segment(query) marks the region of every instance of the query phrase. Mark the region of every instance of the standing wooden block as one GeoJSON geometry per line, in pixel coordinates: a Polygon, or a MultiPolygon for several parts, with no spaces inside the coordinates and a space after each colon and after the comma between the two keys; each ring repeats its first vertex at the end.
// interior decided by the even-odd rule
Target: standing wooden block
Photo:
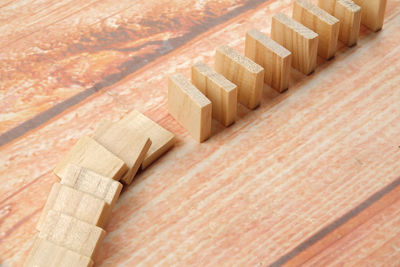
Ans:
{"type": "Polygon", "coordinates": [[[73,251],[57,245],[53,243],[43,239],[39,238],[35,238],[33,246],[24,264],[25,267],[46,267],[50,266],[65,267],[89,267],[93,266],[93,262],[90,258],[81,255],[73,251]]]}
{"type": "Polygon", "coordinates": [[[146,154],[151,146],[151,142],[148,136],[143,135],[140,131],[132,131],[122,124],[110,124],[110,121],[102,120],[100,123],[93,136],[94,139],[108,150],[125,162],[129,169],[129,170],[120,180],[123,184],[129,185],[133,179],[144,159],[146,154]]]}
{"type": "Polygon", "coordinates": [[[246,33],[245,46],[245,56],[249,58],[264,68],[264,82],[266,83],[279,92],[282,92],[288,89],[291,69],[291,52],[256,29],[252,29],[246,33]]]}
{"type": "Polygon", "coordinates": [[[315,32],[319,35],[318,54],[319,55],[324,58],[327,59],[334,57],[337,49],[337,44],[340,27],[340,21],[336,18],[331,15],[327,12],[311,3],[306,0],[295,0],[293,8],[293,18],[302,24],[315,32]]]}
{"type": "Polygon", "coordinates": [[[71,163],[84,167],[104,176],[109,177],[113,179],[118,180],[128,171],[128,167],[124,162],[101,145],[97,142],[91,138],[87,136],[83,136],[70,150],[58,164],[54,170],[54,172],[58,177],[62,178],[65,174],[66,170],[66,166],[71,163]]]}
{"type": "Polygon", "coordinates": [[[278,13],[272,17],[271,38],[292,52],[292,66],[307,75],[312,73],[315,70],[317,62],[318,42],[318,34],[317,34],[303,25],[282,13],[278,13]]]}
{"type": "Polygon", "coordinates": [[[215,71],[203,62],[200,62],[193,65],[191,71],[191,78],[192,82],[212,103],[212,116],[224,125],[227,126],[235,122],[237,111],[237,86],[215,71]]]}
{"type": "Polygon", "coordinates": [[[38,237],[49,241],[59,246],[61,246],[85,256],[92,258],[103,239],[105,235],[105,231],[98,227],[87,223],[65,214],[51,210],[50,210],[43,224],[42,230],[39,234],[38,237]]]}
{"type": "Polygon", "coordinates": [[[382,29],[384,21],[384,16],[386,8],[387,0],[354,0],[354,2],[362,8],[361,23],[363,24],[373,31],[378,31],[382,29]]]}
{"type": "Polygon", "coordinates": [[[169,77],[168,84],[168,109],[170,114],[191,134],[193,138],[199,142],[203,142],[210,137],[211,133],[212,104],[208,98],[206,97],[192,84],[181,74],[176,74],[169,77]]]}
{"type": "Polygon", "coordinates": [[[248,108],[251,109],[258,107],[261,101],[262,90],[264,85],[264,69],[259,65],[227,45],[223,45],[216,50],[215,59],[215,70],[233,83],[237,85],[238,89],[238,101],[248,108]]]}
{"type": "Polygon", "coordinates": [[[335,17],[340,20],[339,40],[348,46],[352,46],[357,43],[360,29],[361,17],[361,7],[357,5],[351,0],[319,0],[319,7],[320,7],[335,17]]]}

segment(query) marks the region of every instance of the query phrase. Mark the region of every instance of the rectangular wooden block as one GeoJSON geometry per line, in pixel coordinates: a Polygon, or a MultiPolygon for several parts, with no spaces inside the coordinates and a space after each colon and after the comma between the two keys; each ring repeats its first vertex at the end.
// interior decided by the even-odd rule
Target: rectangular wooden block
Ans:
{"type": "Polygon", "coordinates": [[[49,241],[59,246],[61,246],[87,257],[92,258],[102,241],[105,235],[105,231],[99,227],[87,223],[65,214],[51,210],[50,210],[43,224],[42,230],[39,234],[38,237],[49,241]]]}
{"type": "Polygon", "coordinates": [[[191,73],[191,78],[192,82],[212,103],[212,116],[224,125],[227,126],[235,122],[237,111],[237,86],[218,73],[209,66],[201,61],[192,66],[191,73]]]}
{"type": "Polygon", "coordinates": [[[126,173],[120,180],[123,184],[129,185],[133,179],[144,159],[151,145],[150,138],[139,131],[132,131],[122,124],[114,124],[102,119],[93,136],[94,139],[108,150],[125,162],[129,169],[126,173]]]}
{"type": "Polygon", "coordinates": [[[58,177],[62,178],[66,171],[66,166],[71,163],[71,164],[75,164],[93,171],[99,174],[104,176],[109,177],[115,180],[119,180],[128,170],[127,166],[124,162],[101,145],[93,139],[87,136],[83,136],[78,141],[69,151],[60,162],[59,162],[54,170],[54,172],[58,177]]]}
{"type": "Polygon", "coordinates": [[[44,239],[39,238],[35,238],[34,243],[26,260],[24,264],[25,267],[47,267],[51,266],[64,267],[89,267],[93,266],[93,261],[88,257],[79,254],[73,251],[57,245],[51,242],[44,239]]]}
{"type": "Polygon", "coordinates": [[[292,66],[307,75],[311,73],[315,70],[317,62],[318,42],[318,34],[317,34],[303,25],[293,19],[282,13],[278,13],[272,17],[271,38],[292,52],[292,66]]]}
{"type": "Polygon", "coordinates": [[[384,21],[384,16],[386,8],[387,0],[354,0],[354,2],[362,8],[361,23],[373,31],[378,31],[382,29],[384,21]]]}
{"type": "Polygon", "coordinates": [[[168,84],[168,108],[169,112],[190,134],[197,142],[202,142],[209,138],[211,134],[212,105],[210,100],[206,97],[191,83],[181,74],[176,74],[169,77],[168,84]]]}
{"type": "Polygon", "coordinates": [[[326,59],[330,59],[335,55],[337,48],[337,44],[340,26],[340,21],[334,17],[324,10],[306,0],[295,0],[293,8],[293,18],[308,28],[319,34],[318,55],[326,59]]]}
{"type": "Polygon", "coordinates": [[[86,193],[77,190],[59,183],[55,183],[52,188],[37,225],[37,230],[41,231],[44,222],[49,210],[57,211],[74,217],[87,223],[101,227],[104,227],[108,220],[107,213],[108,209],[108,205],[105,201],[86,193]]]}
{"type": "Polygon", "coordinates": [[[339,40],[348,46],[352,46],[357,43],[360,30],[361,16],[362,11],[360,6],[356,5],[353,1],[349,0],[319,0],[318,6],[323,9],[335,17],[340,20],[339,40]]]}
{"type": "Polygon", "coordinates": [[[238,101],[248,108],[250,109],[254,109],[260,105],[263,86],[264,86],[264,69],[259,65],[227,45],[223,45],[216,50],[215,57],[215,70],[233,83],[237,85],[238,89],[238,101]]]}
{"type": "Polygon", "coordinates": [[[291,52],[261,32],[255,29],[252,29],[246,33],[245,46],[245,56],[249,58],[264,68],[264,82],[266,83],[279,92],[282,92],[288,89],[290,77],[291,65],[291,52]]]}

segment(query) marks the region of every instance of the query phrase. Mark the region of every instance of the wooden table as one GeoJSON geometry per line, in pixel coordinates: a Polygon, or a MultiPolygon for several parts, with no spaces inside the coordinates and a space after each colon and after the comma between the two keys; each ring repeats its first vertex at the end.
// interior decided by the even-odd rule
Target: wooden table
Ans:
{"type": "Polygon", "coordinates": [[[121,195],[107,229],[108,234],[95,260],[97,266],[234,266],[259,266],[289,264],[320,265],[400,265],[400,0],[388,0],[383,31],[374,33],[362,26],[359,44],[351,49],[340,44],[336,57],[328,62],[319,59],[317,71],[306,77],[293,69],[289,92],[278,94],[265,85],[261,107],[252,112],[239,105],[237,122],[227,129],[214,122],[212,138],[201,144],[196,144],[188,134],[167,112],[167,76],[177,71],[189,77],[191,63],[202,60],[212,65],[215,48],[226,42],[243,52],[245,32],[254,27],[264,32],[270,32],[271,16],[280,11],[291,14],[291,1],[232,0],[220,1],[154,1],[68,0],[63,1],[47,0],[31,2],[3,0],[0,4],[0,122],[0,260],[6,266],[20,266],[29,251],[35,231],[35,226],[52,184],[57,181],[51,170],[82,134],[92,134],[101,118],[115,120],[135,108],[174,133],[178,141],[174,148],[149,168],[138,175],[133,183],[121,195]]]}

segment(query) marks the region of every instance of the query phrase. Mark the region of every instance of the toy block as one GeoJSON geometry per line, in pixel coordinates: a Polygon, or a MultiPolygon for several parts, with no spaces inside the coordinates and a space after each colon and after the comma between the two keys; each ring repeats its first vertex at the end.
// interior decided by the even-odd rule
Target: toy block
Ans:
{"type": "Polygon", "coordinates": [[[357,43],[360,29],[361,17],[361,7],[357,5],[351,0],[319,0],[318,6],[323,9],[335,17],[340,20],[339,40],[348,46],[352,46],[357,43]]]}
{"type": "Polygon", "coordinates": [[[261,32],[255,29],[252,29],[246,33],[245,46],[245,56],[249,58],[264,68],[264,82],[266,83],[279,92],[282,92],[288,89],[290,77],[291,65],[291,59],[292,57],[291,52],[261,32]]]}
{"type": "Polygon", "coordinates": [[[212,105],[210,100],[206,97],[191,83],[181,74],[176,74],[169,77],[168,82],[168,111],[192,136],[197,142],[202,142],[209,138],[211,134],[212,105]]]}
{"type": "Polygon", "coordinates": [[[102,120],[99,126],[94,133],[93,137],[96,141],[125,162],[129,169],[125,175],[120,180],[123,184],[129,185],[133,179],[144,159],[146,154],[151,146],[151,142],[148,136],[143,135],[140,131],[132,131],[122,124],[110,124],[110,121],[102,120]]]}
{"type": "Polygon", "coordinates": [[[105,236],[105,231],[99,227],[87,223],[65,214],[51,210],[50,209],[43,224],[42,229],[39,233],[38,237],[49,241],[59,246],[61,246],[87,257],[93,258],[96,251],[105,236]]]}
{"type": "Polygon", "coordinates": [[[325,59],[329,59],[335,56],[337,48],[337,44],[340,27],[340,21],[334,17],[324,10],[306,0],[295,0],[293,8],[293,17],[294,19],[315,32],[319,35],[318,55],[325,59]]]}
{"type": "Polygon", "coordinates": [[[86,193],[77,190],[59,183],[55,183],[52,188],[45,205],[42,211],[41,216],[37,225],[37,230],[41,231],[44,222],[49,210],[58,211],[76,218],[83,221],[103,228],[108,220],[107,214],[108,205],[105,201],[86,193]]]}
{"type": "Polygon", "coordinates": [[[83,136],[70,150],[58,164],[54,170],[54,172],[58,177],[62,178],[66,171],[66,166],[71,163],[75,164],[93,171],[99,174],[104,176],[109,177],[115,180],[119,180],[128,170],[127,166],[124,162],[101,145],[93,139],[87,136],[83,136]]]}
{"type": "Polygon", "coordinates": [[[137,111],[133,110],[127,115],[118,122],[116,122],[126,126],[130,130],[134,132],[139,131],[144,135],[149,137],[152,143],[141,165],[142,170],[146,168],[163,154],[169,150],[173,146],[175,142],[174,135],[144,115],[137,111]]]}
{"type": "Polygon", "coordinates": [[[237,86],[218,73],[209,66],[201,61],[192,66],[191,73],[191,78],[193,85],[199,89],[212,103],[212,117],[213,117],[224,125],[228,126],[235,122],[237,111],[237,86]]]}
{"type": "Polygon", "coordinates": [[[384,16],[386,8],[387,0],[354,0],[354,2],[362,8],[361,21],[361,23],[373,31],[378,31],[382,29],[384,21],[384,16]]]}
{"type": "Polygon", "coordinates": [[[292,66],[301,72],[307,75],[311,74],[315,70],[317,62],[318,40],[318,34],[317,34],[300,23],[282,13],[278,13],[272,17],[271,38],[292,52],[292,66]]]}
{"type": "Polygon", "coordinates": [[[73,251],[57,245],[53,243],[43,239],[39,238],[35,238],[34,243],[26,260],[23,267],[46,267],[50,266],[65,267],[89,267],[93,266],[93,261],[89,258],[85,256],[79,254],[73,251]]]}
{"type": "Polygon", "coordinates": [[[264,86],[264,69],[250,59],[242,55],[228,45],[223,45],[216,50],[215,57],[215,70],[237,86],[238,90],[238,101],[248,108],[250,109],[254,109],[260,105],[263,86],[264,86]]]}

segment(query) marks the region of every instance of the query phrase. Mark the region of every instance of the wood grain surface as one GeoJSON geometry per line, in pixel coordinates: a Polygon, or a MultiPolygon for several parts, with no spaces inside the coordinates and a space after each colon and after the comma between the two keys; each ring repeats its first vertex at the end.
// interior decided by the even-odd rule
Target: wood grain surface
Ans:
{"type": "Polygon", "coordinates": [[[328,62],[319,58],[316,71],[308,77],[293,69],[288,92],[280,94],[265,85],[260,107],[252,112],[239,104],[237,121],[229,129],[214,121],[210,139],[199,145],[167,112],[167,76],[179,71],[189,78],[191,64],[201,60],[213,67],[215,48],[225,43],[244,53],[245,32],[255,27],[265,33],[270,33],[271,17],[278,12],[291,13],[292,1],[231,0],[221,1],[128,1],[94,0],[85,2],[73,0],[60,1],[46,0],[29,2],[17,0],[0,2],[0,201],[0,262],[5,266],[21,266],[33,244],[36,224],[51,188],[58,179],[51,173],[54,166],[83,134],[91,135],[101,119],[115,121],[133,109],[138,110],[177,136],[174,148],[138,175],[130,186],[124,188],[106,230],[107,234],[95,259],[95,266],[227,266],[308,265],[312,266],[369,265],[399,266],[400,257],[400,104],[400,0],[388,0],[383,31],[375,33],[362,26],[357,46],[349,48],[339,42],[336,57],[328,62]]]}

